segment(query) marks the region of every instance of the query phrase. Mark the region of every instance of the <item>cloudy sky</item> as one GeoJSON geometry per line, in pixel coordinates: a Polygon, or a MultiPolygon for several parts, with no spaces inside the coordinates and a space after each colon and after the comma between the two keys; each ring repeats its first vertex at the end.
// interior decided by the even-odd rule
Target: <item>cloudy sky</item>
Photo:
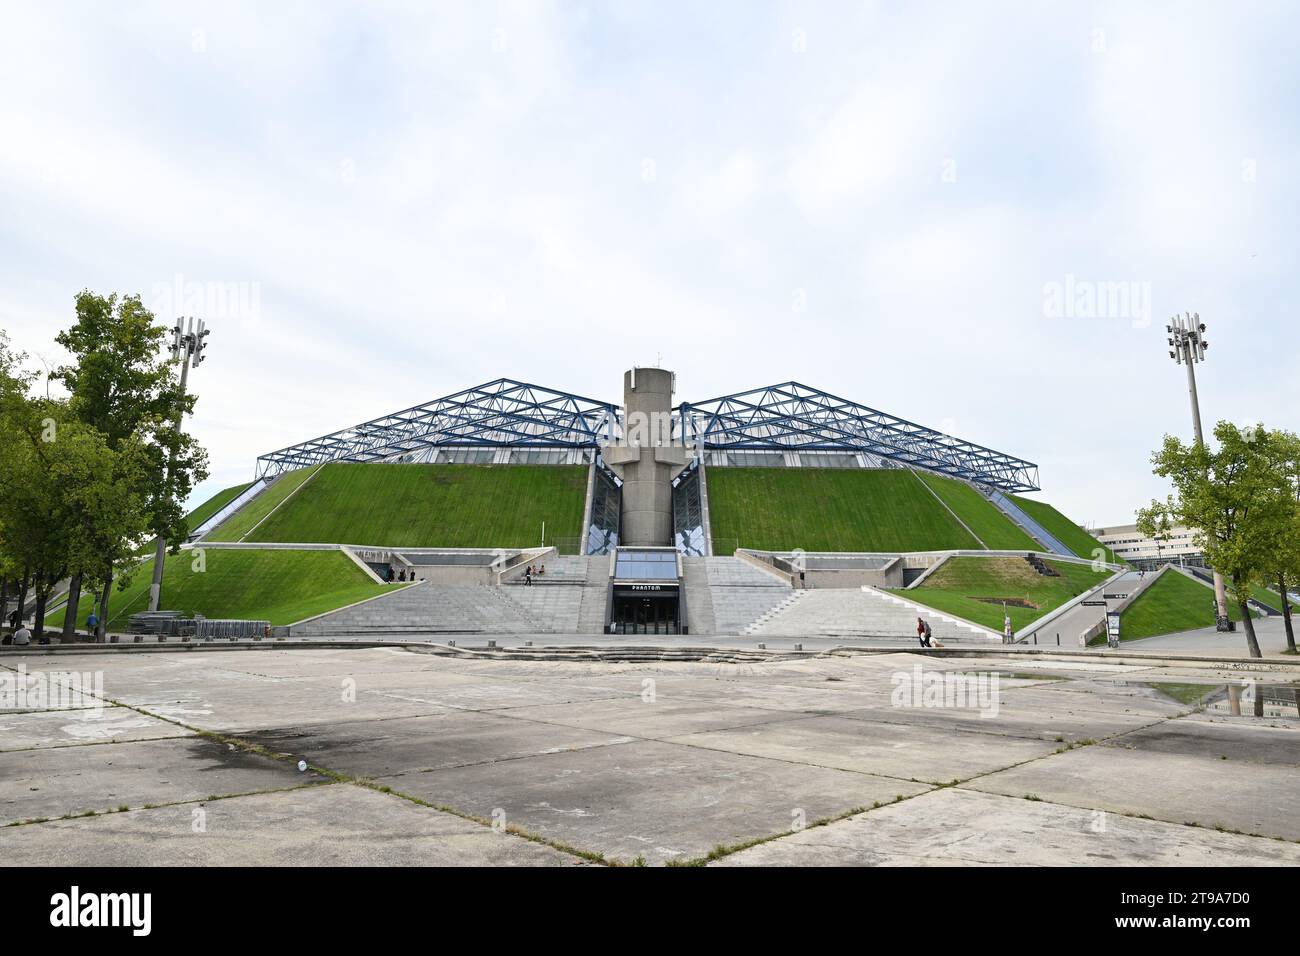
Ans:
{"type": "Polygon", "coordinates": [[[1284,3],[639,3],[90,3],[0,2],[0,324],[20,347],[55,364],[54,334],[69,323],[77,290],[137,292],[165,318],[202,307],[211,329],[209,359],[191,378],[200,398],[193,428],[212,453],[212,477],[203,492],[251,478],[257,454],[505,375],[617,402],[622,368],[659,362],[679,370],[680,399],[699,399],[793,379],[1038,462],[1045,497],[1081,522],[1119,523],[1162,488],[1147,463],[1163,432],[1191,435],[1184,373],[1168,359],[1163,325],[1174,312],[1200,311],[1212,346],[1200,378],[1205,418],[1300,428],[1294,339],[1300,199],[1300,6],[1284,3]]]}

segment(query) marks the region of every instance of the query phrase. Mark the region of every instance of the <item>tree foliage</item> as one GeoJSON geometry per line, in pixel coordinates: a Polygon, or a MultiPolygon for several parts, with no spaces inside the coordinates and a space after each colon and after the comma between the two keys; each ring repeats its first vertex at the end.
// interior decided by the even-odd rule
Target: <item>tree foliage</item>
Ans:
{"type": "MultiPolygon", "coordinates": [[[[43,629],[44,603],[52,584],[68,576],[73,582],[72,599],[83,583],[106,590],[115,573],[148,539],[160,535],[176,546],[187,534],[183,504],[197,482],[206,477],[206,453],[181,426],[182,415],[193,409],[194,398],[181,393],[176,361],[165,354],[167,327],[158,324],[137,296],[100,296],[85,290],[76,297],[74,324],[55,338],[72,359],[49,375],[68,390],[65,398],[50,398],[38,393],[38,376],[28,368],[26,355],[13,350],[6,335],[0,330],[0,578],[29,581],[37,596],[37,632],[43,629]]],[[[69,621],[76,615],[75,600],[69,600],[69,621]]]]}
{"type": "Polygon", "coordinates": [[[1169,435],[1152,459],[1154,473],[1169,480],[1174,490],[1165,502],[1154,501],[1138,515],[1138,528],[1146,534],[1155,534],[1168,521],[1191,528],[1208,564],[1224,576],[1232,600],[1241,608],[1250,656],[1261,656],[1247,606],[1253,584],[1265,583],[1276,574],[1287,540],[1293,540],[1297,519],[1297,500],[1294,469],[1288,476],[1287,464],[1296,449],[1296,436],[1255,426],[1244,428],[1222,421],[1214,428],[1215,449],[1200,443],[1187,444],[1169,435]]]}

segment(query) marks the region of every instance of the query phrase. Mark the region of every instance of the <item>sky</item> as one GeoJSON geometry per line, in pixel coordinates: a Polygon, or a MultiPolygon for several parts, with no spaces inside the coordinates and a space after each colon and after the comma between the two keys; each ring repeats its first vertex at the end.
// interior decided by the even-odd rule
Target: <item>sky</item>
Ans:
{"type": "Polygon", "coordinates": [[[618,403],[625,367],[660,364],[678,371],[679,399],[690,402],[791,379],[1038,463],[1043,497],[1083,524],[1121,524],[1165,488],[1148,461],[1165,433],[1191,438],[1185,372],[1169,359],[1164,326],[1174,313],[1199,312],[1211,345],[1198,376],[1204,418],[1300,430],[1300,395],[1291,315],[1300,299],[1300,57],[1300,6],[1292,3],[764,3],[760,2],[452,3],[88,3],[0,0],[0,327],[38,364],[62,361],[53,337],[72,322],[77,291],[136,293],[163,319],[199,314],[211,329],[207,359],[189,379],[199,401],[190,428],[211,453],[211,474],[194,498],[252,478],[257,455],[504,376],[618,403]]]}

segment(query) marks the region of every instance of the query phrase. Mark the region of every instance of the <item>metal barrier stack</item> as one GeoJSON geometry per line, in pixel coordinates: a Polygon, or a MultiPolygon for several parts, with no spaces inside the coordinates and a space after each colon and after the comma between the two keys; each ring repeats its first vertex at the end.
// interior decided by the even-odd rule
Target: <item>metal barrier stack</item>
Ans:
{"type": "Polygon", "coordinates": [[[265,636],[270,626],[270,622],[265,620],[224,620],[198,619],[193,622],[195,626],[195,636],[202,640],[225,639],[235,640],[242,639],[260,639],[265,636]]]}

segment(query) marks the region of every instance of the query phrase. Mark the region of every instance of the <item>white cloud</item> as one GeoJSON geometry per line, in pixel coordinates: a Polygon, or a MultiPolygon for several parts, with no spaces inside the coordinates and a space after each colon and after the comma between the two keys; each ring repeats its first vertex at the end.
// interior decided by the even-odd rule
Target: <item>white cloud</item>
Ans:
{"type": "Polygon", "coordinates": [[[263,311],[254,325],[214,322],[210,360],[193,379],[201,399],[193,425],[214,456],[214,485],[250,473],[257,453],[504,375],[616,399],[620,368],[633,362],[675,365],[687,400],[794,378],[921,422],[953,421],[963,436],[1040,462],[1046,497],[1074,516],[1114,523],[1160,490],[1145,461],[1162,430],[1185,428],[1178,371],[1164,359],[1160,327],[1170,311],[1199,308],[1214,330],[1202,387],[1206,418],[1242,418],[1262,407],[1293,429],[1298,387],[1287,366],[1285,303],[1295,299],[1298,120],[1284,99],[1298,77],[1288,43],[1297,15],[1284,7],[1253,7],[1250,17],[1201,6],[1170,17],[1132,7],[815,5],[770,11],[743,4],[696,8],[387,3],[370,7],[176,3],[70,9],[31,1],[7,5],[0,52],[0,318],[21,347],[48,352],[79,288],[144,293],[180,274],[199,283],[256,282],[263,311]],[[1155,324],[1050,320],[1043,313],[1042,286],[1070,274],[1088,281],[1150,281],[1155,324]],[[1105,28],[1105,53],[1091,50],[1096,28],[1105,28]]]}

